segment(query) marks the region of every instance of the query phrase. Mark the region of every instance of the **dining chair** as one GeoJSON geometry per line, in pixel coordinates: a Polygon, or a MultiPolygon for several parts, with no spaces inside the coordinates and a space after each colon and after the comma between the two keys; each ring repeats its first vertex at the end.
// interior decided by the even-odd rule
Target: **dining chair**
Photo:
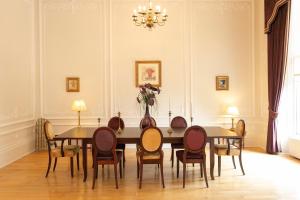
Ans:
{"type": "MultiPolygon", "coordinates": [[[[109,127],[115,131],[115,132],[118,131],[119,127],[123,130],[124,130],[125,126],[125,124],[122,118],[115,116],[110,119],[108,123],[108,127],[109,127]]],[[[121,150],[123,152],[122,156],[123,154],[123,167],[125,167],[125,151],[126,145],[124,144],[117,144],[116,148],[117,150],[121,150]]]]}
{"type": "Polygon", "coordinates": [[[143,117],[145,118],[141,119],[139,127],[142,129],[152,126],[152,127],[156,127],[156,122],[154,118],[152,117],[143,117]]]}
{"type": "MultiPolygon", "coordinates": [[[[187,123],[185,119],[186,118],[184,118],[180,116],[175,116],[177,117],[174,117],[171,121],[170,127],[173,129],[183,129],[187,128],[187,123]]],[[[183,143],[171,143],[171,157],[170,159],[172,163],[172,167],[173,169],[174,161],[174,150],[177,149],[184,149],[184,147],[183,143]]]]}
{"type": "Polygon", "coordinates": [[[199,126],[190,126],[185,132],[183,142],[184,146],[184,150],[180,150],[176,151],[177,163],[177,179],[179,176],[179,161],[184,164],[183,165],[183,188],[185,188],[186,166],[187,163],[200,163],[200,172],[204,174],[205,182],[206,182],[206,186],[208,189],[208,184],[206,168],[206,157],[205,148],[207,140],[207,135],[205,129],[199,126]]]}
{"type": "Polygon", "coordinates": [[[162,133],[160,129],[156,127],[150,127],[143,129],[143,130],[140,137],[140,148],[138,149],[136,154],[137,158],[137,176],[139,179],[139,188],[143,187],[142,186],[143,170],[143,165],[146,164],[158,164],[160,167],[161,176],[163,188],[165,188],[164,180],[163,167],[163,160],[164,154],[162,150],[163,138],[163,137],[162,133]]]}
{"type": "Polygon", "coordinates": [[[45,177],[49,177],[48,176],[51,166],[52,161],[53,157],[55,159],[53,169],[53,171],[55,171],[57,163],[57,159],[61,157],[69,157],[70,159],[70,164],[71,176],[72,178],[74,173],[73,166],[73,162],[75,155],[77,158],[77,168],[79,171],[79,157],[80,147],[77,145],[64,145],[64,139],[59,139],[55,138],[55,133],[54,133],[52,124],[47,120],[46,120],[44,124],[44,129],[45,137],[47,142],[48,150],[48,156],[49,158],[47,171],[45,177]],[[62,142],[60,147],[59,148],[56,142],[58,141],[62,142]]]}
{"type": "Polygon", "coordinates": [[[95,130],[92,141],[93,151],[93,161],[94,165],[93,182],[92,189],[94,189],[95,185],[95,180],[97,179],[98,175],[98,165],[114,165],[114,171],[116,188],[118,189],[118,182],[117,167],[119,163],[119,166],[120,178],[122,178],[122,152],[120,151],[116,151],[117,140],[114,132],[112,128],[106,127],[101,127],[95,130]]]}
{"type": "Polygon", "coordinates": [[[242,152],[244,141],[244,137],[246,132],[245,129],[245,121],[243,120],[239,120],[236,125],[236,127],[234,131],[238,134],[237,135],[241,137],[241,138],[238,139],[234,138],[230,138],[226,139],[226,143],[224,144],[215,144],[215,153],[218,157],[218,174],[220,177],[221,173],[221,157],[224,156],[231,156],[234,167],[235,170],[236,168],[234,156],[238,156],[241,170],[242,170],[243,175],[245,175],[242,162],[242,152]]]}

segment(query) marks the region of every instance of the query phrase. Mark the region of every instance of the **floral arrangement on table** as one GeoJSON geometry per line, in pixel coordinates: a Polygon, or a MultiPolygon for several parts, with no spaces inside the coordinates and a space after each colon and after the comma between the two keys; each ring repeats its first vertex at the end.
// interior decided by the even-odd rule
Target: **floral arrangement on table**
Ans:
{"type": "Polygon", "coordinates": [[[145,109],[145,116],[150,116],[149,110],[149,106],[153,106],[158,104],[157,103],[156,95],[160,94],[160,90],[159,87],[156,87],[148,83],[139,87],[139,92],[137,97],[137,101],[139,104],[143,104],[145,109]]]}

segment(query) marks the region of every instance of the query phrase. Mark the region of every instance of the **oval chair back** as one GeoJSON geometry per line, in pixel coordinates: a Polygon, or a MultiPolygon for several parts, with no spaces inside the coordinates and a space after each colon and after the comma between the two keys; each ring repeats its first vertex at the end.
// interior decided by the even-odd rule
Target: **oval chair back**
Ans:
{"type": "Polygon", "coordinates": [[[97,153],[114,155],[114,159],[116,159],[115,154],[115,152],[117,141],[114,131],[111,128],[107,127],[100,127],[94,132],[93,139],[93,147],[96,154],[94,154],[94,157],[98,156],[97,155],[97,153]]]}
{"type": "Polygon", "coordinates": [[[47,120],[46,120],[44,124],[44,128],[45,136],[47,140],[52,140],[55,136],[55,135],[52,124],[47,120]]]}
{"type": "Polygon", "coordinates": [[[184,145],[185,151],[193,153],[197,153],[205,151],[205,147],[207,142],[207,135],[205,129],[199,126],[191,126],[185,131],[184,138],[184,145]]]}
{"type": "Polygon", "coordinates": [[[239,120],[236,125],[235,132],[240,136],[244,137],[246,132],[245,129],[245,121],[243,120],[239,120]]]}
{"type": "Polygon", "coordinates": [[[154,118],[152,117],[144,117],[140,122],[140,128],[143,129],[149,127],[156,127],[156,122],[154,118]]]}
{"type": "Polygon", "coordinates": [[[170,125],[172,129],[176,129],[185,128],[187,127],[187,121],[185,120],[186,119],[180,116],[177,116],[173,118],[170,125]]]}
{"type": "Polygon", "coordinates": [[[125,128],[125,124],[122,118],[120,118],[116,116],[114,117],[113,117],[109,120],[108,125],[108,127],[116,131],[119,129],[119,125],[120,123],[120,128],[123,130],[125,128]]]}
{"type": "Polygon", "coordinates": [[[154,153],[160,151],[162,147],[163,141],[163,137],[162,133],[160,129],[156,127],[148,127],[143,130],[140,139],[140,145],[143,151],[150,153],[154,153]]]}

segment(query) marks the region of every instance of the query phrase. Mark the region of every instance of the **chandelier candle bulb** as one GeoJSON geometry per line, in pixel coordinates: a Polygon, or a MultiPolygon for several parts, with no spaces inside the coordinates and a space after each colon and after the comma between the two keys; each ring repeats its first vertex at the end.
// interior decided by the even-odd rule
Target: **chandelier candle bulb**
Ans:
{"type": "Polygon", "coordinates": [[[156,7],[156,11],[159,12],[160,12],[160,6],[158,4],[156,7]]]}

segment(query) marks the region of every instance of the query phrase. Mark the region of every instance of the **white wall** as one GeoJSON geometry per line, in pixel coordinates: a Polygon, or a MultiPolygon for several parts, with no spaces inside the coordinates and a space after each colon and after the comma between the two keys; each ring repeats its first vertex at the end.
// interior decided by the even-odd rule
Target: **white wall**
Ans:
{"type": "Polygon", "coordinates": [[[34,149],[34,137],[33,128],[36,111],[36,88],[35,75],[36,71],[35,66],[36,59],[35,54],[35,35],[34,16],[35,2],[28,0],[10,0],[8,1],[0,1],[0,24],[1,28],[0,47],[0,89],[1,93],[0,104],[0,167],[1,167],[33,151],[34,149]]]}
{"type": "Polygon", "coordinates": [[[256,110],[256,116],[253,128],[260,131],[256,133],[256,142],[258,146],[265,148],[266,144],[267,131],[268,119],[268,79],[267,81],[268,76],[267,65],[267,36],[264,32],[264,1],[259,0],[255,0],[255,82],[256,110]]]}
{"type": "Polygon", "coordinates": [[[247,123],[247,132],[246,145],[251,146],[264,146],[265,124],[261,120],[265,119],[266,103],[265,71],[266,65],[265,57],[266,53],[265,40],[263,33],[263,1],[249,0],[175,0],[154,1],[168,10],[169,18],[165,26],[149,31],[140,27],[135,27],[131,20],[132,10],[142,2],[137,0],[41,0],[40,9],[41,27],[40,31],[41,39],[42,80],[41,95],[43,116],[50,119],[60,131],[76,124],[76,114],[70,110],[71,101],[80,97],[86,101],[88,108],[87,112],[82,113],[84,125],[97,125],[97,117],[101,117],[103,124],[120,110],[125,121],[128,126],[137,126],[141,116],[135,97],[138,91],[135,87],[134,60],[162,60],[162,92],[159,98],[159,109],[152,113],[160,125],[167,125],[168,121],[167,111],[169,96],[171,100],[171,107],[174,115],[183,115],[188,119],[190,115],[190,102],[192,102],[195,123],[202,125],[219,125],[228,126],[230,120],[223,117],[226,106],[234,104],[240,108],[241,116],[247,123]],[[77,76],[81,78],[81,93],[65,93],[65,80],[66,76],[77,76]],[[228,75],[230,79],[230,91],[215,91],[215,75],[228,75]]]}
{"type": "Polygon", "coordinates": [[[263,1],[259,0],[170,0],[154,1],[168,9],[169,19],[165,26],[149,31],[133,25],[131,19],[132,10],[140,4],[139,0],[12,0],[0,2],[0,23],[1,27],[0,50],[0,89],[2,96],[0,100],[0,167],[5,165],[33,151],[34,147],[34,120],[42,115],[54,123],[58,132],[76,125],[76,114],[70,110],[72,100],[81,98],[86,101],[89,110],[82,113],[84,125],[96,125],[98,116],[102,119],[102,125],[120,109],[127,126],[136,126],[143,114],[135,100],[137,92],[134,81],[134,60],[162,60],[162,92],[159,98],[159,109],[152,113],[160,125],[168,125],[168,101],[171,97],[171,109],[174,115],[182,115],[189,119],[190,115],[190,102],[192,102],[195,123],[202,125],[214,125],[229,126],[229,119],[223,117],[226,106],[233,104],[239,107],[242,117],[247,123],[246,146],[265,146],[267,119],[267,60],[266,37],[263,33],[263,1]],[[81,80],[81,93],[65,93],[65,78],[69,76],[78,76],[81,80]],[[228,75],[230,79],[230,91],[215,91],[215,75],[228,75]]]}

